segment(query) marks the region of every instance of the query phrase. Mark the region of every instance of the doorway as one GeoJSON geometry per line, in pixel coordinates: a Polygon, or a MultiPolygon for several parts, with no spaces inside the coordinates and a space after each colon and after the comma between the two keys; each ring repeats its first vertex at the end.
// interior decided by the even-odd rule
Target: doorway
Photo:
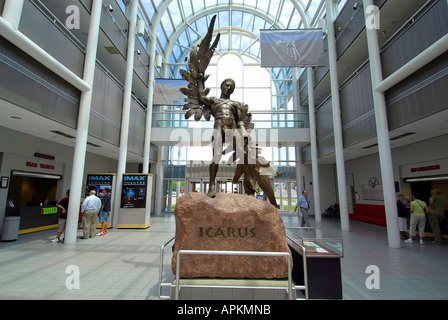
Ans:
{"type": "Polygon", "coordinates": [[[284,181],[280,182],[274,182],[274,190],[277,204],[279,207],[279,211],[288,212],[292,213],[295,205],[297,201],[297,185],[295,181],[284,181]]]}

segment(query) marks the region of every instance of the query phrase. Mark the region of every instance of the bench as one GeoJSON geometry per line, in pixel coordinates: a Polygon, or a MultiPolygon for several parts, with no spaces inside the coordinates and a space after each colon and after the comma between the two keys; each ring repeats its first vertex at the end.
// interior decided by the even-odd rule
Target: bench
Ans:
{"type": "Polygon", "coordinates": [[[385,209],[384,205],[360,204],[356,204],[355,213],[349,214],[349,218],[353,220],[361,221],[373,224],[379,225],[386,226],[386,222],[385,209]]]}

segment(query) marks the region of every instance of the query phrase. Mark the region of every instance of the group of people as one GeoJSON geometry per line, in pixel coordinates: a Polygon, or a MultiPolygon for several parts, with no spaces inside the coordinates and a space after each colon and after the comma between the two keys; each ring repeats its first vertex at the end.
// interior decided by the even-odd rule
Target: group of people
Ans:
{"type": "MultiPolygon", "coordinates": [[[[434,237],[433,243],[438,244],[442,244],[442,223],[445,218],[445,211],[448,207],[448,200],[442,195],[438,189],[433,189],[431,192],[431,197],[428,205],[421,199],[419,194],[415,193],[413,195],[413,199],[408,206],[403,194],[399,194],[397,202],[397,207],[399,222],[400,237],[407,243],[412,244],[415,236],[417,227],[419,231],[419,244],[424,244],[423,238],[425,234],[426,215],[428,215],[428,220],[430,224],[434,237]],[[408,212],[408,208],[410,211],[409,238],[406,238],[408,212]]],[[[301,227],[310,227],[308,212],[310,208],[310,202],[308,198],[308,192],[304,190],[298,200],[293,212],[296,212],[299,208],[301,215],[301,227]]]]}
{"type": "MultiPolygon", "coordinates": [[[[107,233],[108,218],[111,210],[111,200],[110,189],[106,187],[103,191],[103,196],[102,200],[96,196],[96,188],[89,191],[89,195],[83,200],[80,210],[82,215],[83,233],[82,239],[93,238],[95,235],[100,236],[106,235],[107,233]],[[96,234],[96,228],[98,221],[101,223],[101,231],[96,234]]],[[[66,195],[57,202],[56,205],[60,210],[60,214],[58,222],[58,229],[56,238],[50,241],[54,243],[62,242],[61,236],[65,231],[69,201],[70,190],[67,190],[66,195]]]]}
{"type": "Polygon", "coordinates": [[[448,206],[448,200],[442,195],[438,189],[433,189],[431,192],[431,197],[429,200],[429,206],[421,199],[419,194],[413,193],[413,199],[410,203],[410,208],[409,237],[407,240],[405,233],[407,226],[408,208],[404,196],[400,194],[397,201],[397,207],[399,222],[399,227],[401,238],[405,240],[406,243],[412,244],[415,236],[417,227],[419,231],[419,244],[424,244],[425,229],[426,221],[426,215],[428,215],[428,220],[430,224],[434,237],[433,243],[438,244],[442,244],[442,228],[441,230],[442,223],[445,217],[445,210],[448,206]]]}

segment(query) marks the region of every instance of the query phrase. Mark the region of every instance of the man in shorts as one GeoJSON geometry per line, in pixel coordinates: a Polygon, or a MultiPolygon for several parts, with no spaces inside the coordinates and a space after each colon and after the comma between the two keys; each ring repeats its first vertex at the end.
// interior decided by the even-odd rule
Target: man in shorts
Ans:
{"type": "Polygon", "coordinates": [[[103,191],[104,196],[103,196],[102,200],[102,204],[101,208],[99,212],[99,222],[102,224],[102,228],[100,232],[95,235],[100,236],[102,236],[106,234],[107,234],[107,227],[109,214],[111,210],[111,200],[110,189],[106,187],[103,191]]]}
{"type": "Polygon", "coordinates": [[[69,198],[70,190],[66,190],[66,197],[60,199],[56,204],[57,207],[61,210],[58,222],[58,226],[57,237],[54,239],[50,241],[53,243],[58,243],[63,241],[60,238],[62,233],[64,232],[65,234],[65,229],[67,217],[67,213],[69,201],[69,198]]]}

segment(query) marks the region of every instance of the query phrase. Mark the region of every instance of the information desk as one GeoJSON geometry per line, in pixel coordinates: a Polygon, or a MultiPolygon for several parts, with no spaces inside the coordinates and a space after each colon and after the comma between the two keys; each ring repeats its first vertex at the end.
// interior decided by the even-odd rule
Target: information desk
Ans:
{"type": "Polygon", "coordinates": [[[286,230],[287,242],[292,252],[293,264],[292,277],[295,285],[304,285],[304,273],[303,252],[302,245],[306,250],[306,267],[308,294],[308,299],[342,299],[343,297],[340,260],[343,256],[343,245],[341,239],[309,238],[304,238],[299,227],[286,230]]]}

